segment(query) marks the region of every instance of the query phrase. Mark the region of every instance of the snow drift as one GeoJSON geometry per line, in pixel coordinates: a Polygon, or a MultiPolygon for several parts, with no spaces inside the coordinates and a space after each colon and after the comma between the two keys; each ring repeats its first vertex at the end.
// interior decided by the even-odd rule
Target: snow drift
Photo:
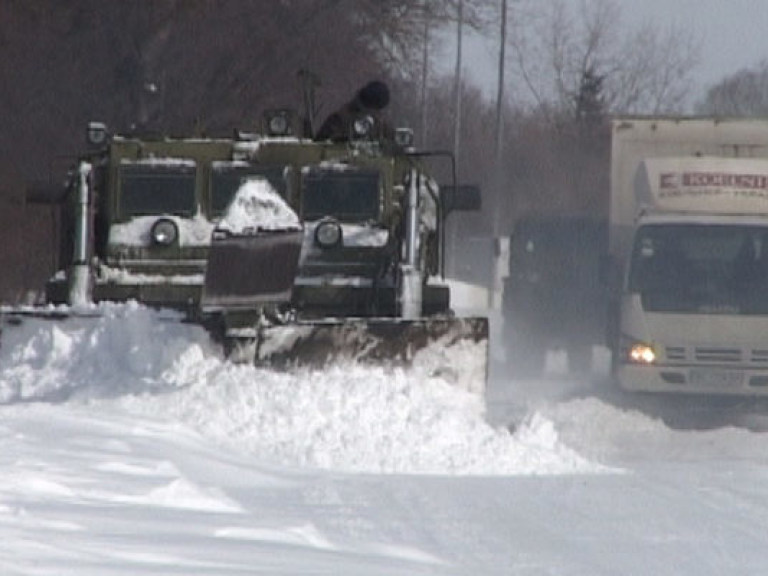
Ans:
{"type": "Polygon", "coordinates": [[[278,372],[226,362],[201,327],[181,323],[173,313],[153,311],[135,303],[99,305],[93,318],[72,317],[62,322],[28,318],[22,325],[6,331],[0,351],[0,402],[6,404],[32,402],[77,402],[96,410],[107,402],[135,414],[182,422],[212,439],[280,465],[375,473],[507,475],[512,474],[564,474],[600,471],[604,468],[583,458],[560,441],[551,421],[535,412],[514,431],[491,427],[486,421],[480,399],[417,367],[410,369],[334,364],[323,370],[278,372]]]}

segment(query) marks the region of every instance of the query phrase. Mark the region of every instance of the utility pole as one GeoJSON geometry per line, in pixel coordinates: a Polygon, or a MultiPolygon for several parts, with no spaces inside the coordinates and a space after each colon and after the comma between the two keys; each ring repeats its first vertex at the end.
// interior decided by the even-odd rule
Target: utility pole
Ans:
{"type": "MultiPolygon", "coordinates": [[[[461,119],[462,80],[461,76],[462,70],[462,43],[463,21],[463,0],[458,0],[457,7],[457,45],[454,82],[454,137],[453,152],[455,167],[456,185],[461,181],[459,176],[461,119]]],[[[449,240],[449,264],[448,271],[449,275],[455,277],[457,273],[456,266],[457,224],[454,218],[449,224],[447,228],[449,240]]]]}
{"type": "Polygon", "coordinates": [[[501,206],[503,157],[503,107],[505,80],[505,62],[507,27],[507,0],[501,0],[500,39],[498,70],[498,80],[496,106],[495,131],[494,165],[493,216],[493,235],[497,238],[499,231],[499,214],[501,206]]]}
{"type": "Polygon", "coordinates": [[[500,41],[498,69],[498,79],[496,109],[495,159],[496,165],[496,172],[500,174],[502,163],[503,119],[503,107],[505,68],[507,9],[507,0],[501,0],[501,18],[500,41]]]}
{"type": "Polygon", "coordinates": [[[500,44],[499,51],[497,96],[496,104],[494,166],[491,207],[492,205],[492,234],[493,240],[496,245],[496,254],[489,293],[489,307],[496,310],[500,310],[502,306],[503,292],[503,276],[508,274],[508,260],[509,238],[503,237],[500,228],[500,216],[504,191],[503,172],[503,109],[505,78],[505,62],[507,27],[507,0],[501,0],[500,44]]]}
{"type": "Polygon", "coordinates": [[[457,49],[456,56],[454,96],[455,96],[454,144],[453,151],[458,171],[460,151],[461,115],[462,85],[462,47],[463,25],[463,0],[458,0],[457,9],[457,49]]]}
{"type": "Polygon", "coordinates": [[[428,98],[428,79],[429,57],[429,36],[430,20],[426,2],[423,4],[424,32],[422,62],[421,95],[421,146],[425,148],[427,144],[428,133],[427,135],[428,106],[427,102],[428,98]]]}

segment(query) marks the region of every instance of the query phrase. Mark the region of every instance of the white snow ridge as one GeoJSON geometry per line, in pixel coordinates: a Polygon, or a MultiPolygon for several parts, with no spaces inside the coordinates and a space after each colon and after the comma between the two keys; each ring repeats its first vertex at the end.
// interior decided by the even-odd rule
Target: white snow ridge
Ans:
{"type": "Polygon", "coordinates": [[[321,371],[278,372],[227,363],[210,343],[204,331],[135,304],[102,306],[96,318],[71,318],[62,322],[28,319],[22,327],[10,331],[1,351],[0,400],[7,404],[23,401],[60,401],[65,399],[115,405],[134,413],[183,423],[219,442],[250,452],[267,462],[357,472],[453,474],[558,474],[600,470],[599,466],[587,461],[558,441],[554,429],[538,417],[524,424],[514,435],[505,429],[492,429],[484,420],[481,400],[420,371],[340,364],[321,371]]]}

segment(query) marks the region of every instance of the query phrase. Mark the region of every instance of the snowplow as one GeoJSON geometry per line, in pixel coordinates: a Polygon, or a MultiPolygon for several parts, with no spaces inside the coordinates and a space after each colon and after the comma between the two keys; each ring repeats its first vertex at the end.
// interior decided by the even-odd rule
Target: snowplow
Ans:
{"type": "Polygon", "coordinates": [[[472,387],[485,382],[488,332],[487,317],[457,318],[451,309],[450,288],[444,277],[445,219],[454,211],[479,208],[479,192],[475,187],[456,185],[454,161],[449,153],[415,150],[411,130],[390,128],[378,119],[384,85],[371,82],[319,130],[314,130],[313,120],[286,109],[265,112],[260,132],[221,138],[112,134],[103,123],[88,124],[87,149],[72,172],[65,193],[55,195],[60,204],[60,270],[46,283],[46,302],[71,315],[101,301],[136,301],[148,306],[182,310],[187,320],[203,324],[234,360],[274,366],[317,366],[341,356],[360,362],[412,363],[426,349],[436,369],[467,382],[462,373],[471,368],[472,387]],[[437,161],[446,162],[451,184],[439,187],[428,168],[437,161]],[[473,361],[451,352],[458,345],[472,350],[473,361]]]}

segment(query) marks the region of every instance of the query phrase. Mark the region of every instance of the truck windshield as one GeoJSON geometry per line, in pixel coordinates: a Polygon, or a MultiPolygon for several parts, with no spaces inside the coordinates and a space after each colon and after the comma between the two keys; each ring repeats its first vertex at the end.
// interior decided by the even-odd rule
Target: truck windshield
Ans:
{"type": "Polygon", "coordinates": [[[305,174],[303,183],[302,206],[303,218],[310,221],[329,216],[344,221],[366,221],[378,219],[380,211],[379,173],[375,172],[366,172],[335,170],[313,170],[305,174]]]}
{"type": "Polygon", "coordinates": [[[188,217],[194,215],[196,210],[195,187],[195,166],[184,164],[175,165],[125,164],[120,167],[120,213],[122,218],[130,218],[134,216],[168,214],[188,217]]]}
{"type": "Polygon", "coordinates": [[[224,212],[240,186],[248,179],[261,177],[267,179],[271,185],[281,196],[285,197],[287,186],[283,175],[284,169],[280,166],[269,167],[261,166],[238,166],[221,163],[213,167],[211,178],[211,203],[212,217],[221,216],[224,212]]]}
{"type": "Polygon", "coordinates": [[[654,312],[704,313],[768,315],[768,227],[727,225],[646,225],[639,229],[635,239],[629,277],[629,291],[640,294],[644,310],[654,312]]]}

